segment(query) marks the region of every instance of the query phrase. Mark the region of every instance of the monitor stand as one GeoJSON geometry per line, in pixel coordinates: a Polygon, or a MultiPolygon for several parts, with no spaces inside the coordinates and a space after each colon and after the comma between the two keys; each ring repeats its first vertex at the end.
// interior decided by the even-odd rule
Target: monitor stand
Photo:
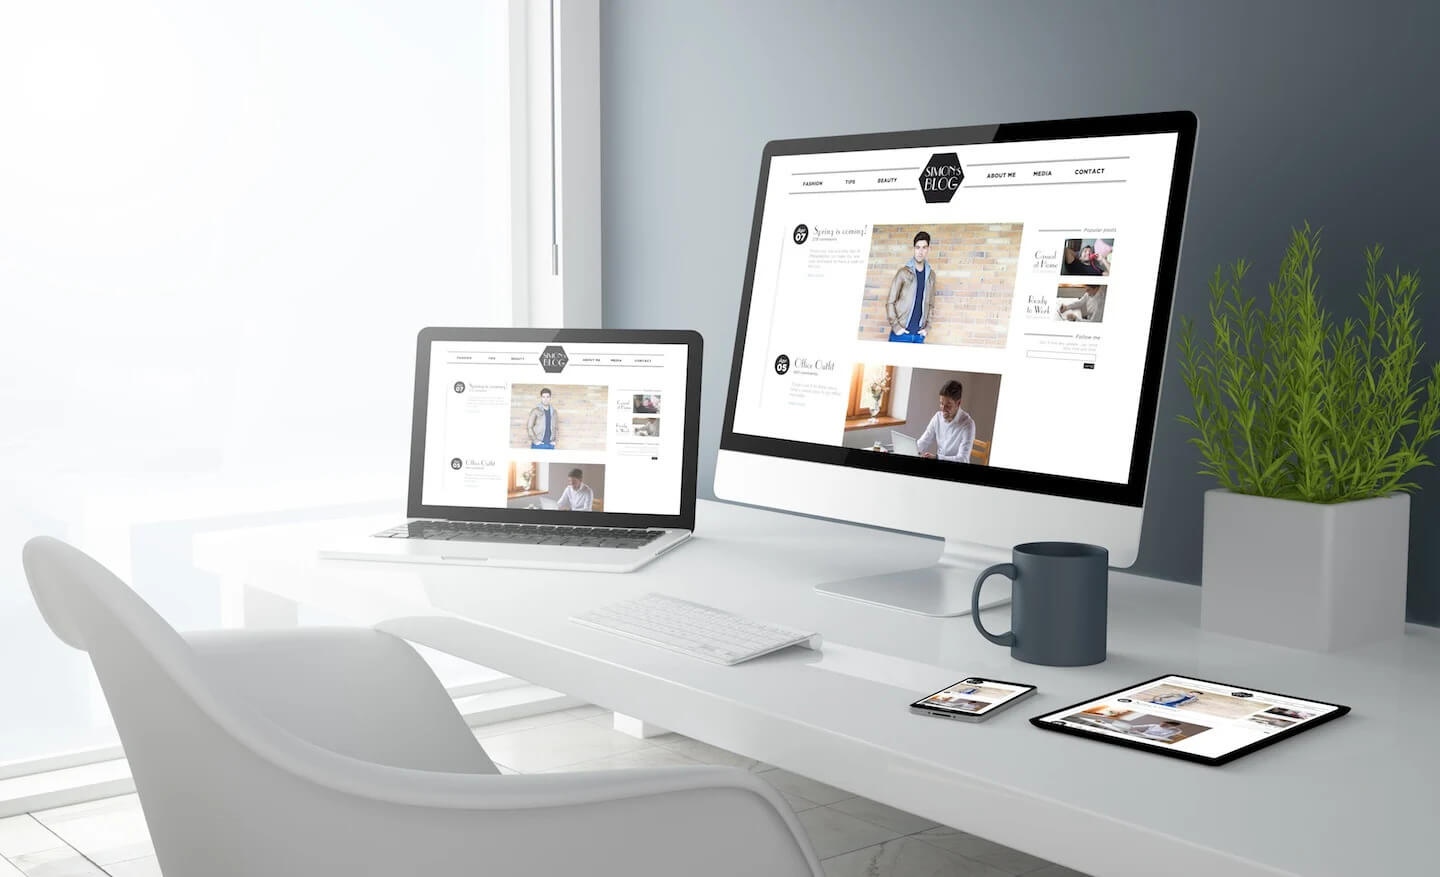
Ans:
{"type": "MultiPolygon", "coordinates": [[[[1011,561],[1010,551],[1004,549],[947,539],[937,561],[929,566],[823,583],[815,586],[820,593],[915,614],[937,617],[952,617],[970,614],[972,587],[981,570],[993,564],[1011,561]]],[[[981,610],[1010,603],[1010,582],[1004,576],[993,576],[986,584],[982,595],[981,610]]]]}

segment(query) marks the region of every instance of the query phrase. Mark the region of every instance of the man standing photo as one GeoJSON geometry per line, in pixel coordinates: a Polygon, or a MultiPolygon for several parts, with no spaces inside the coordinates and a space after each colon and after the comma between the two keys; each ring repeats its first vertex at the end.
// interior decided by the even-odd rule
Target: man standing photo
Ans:
{"type": "Polygon", "coordinates": [[[921,457],[969,464],[976,431],[972,416],[961,408],[963,385],[953,378],[943,385],[939,392],[939,410],[931,419],[924,432],[916,443],[921,457]]]}
{"type": "Polygon", "coordinates": [[[526,428],[531,441],[531,449],[555,450],[558,413],[551,403],[552,394],[550,388],[543,388],[539,395],[540,403],[530,411],[526,428]]]}
{"type": "Polygon", "coordinates": [[[898,270],[893,278],[887,300],[886,313],[890,327],[889,342],[924,343],[929,330],[933,298],[935,291],[935,276],[927,261],[931,238],[928,232],[921,230],[913,237],[914,257],[898,270]]]}
{"type": "Polygon", "coordinates": [[[579,468],[572,468],[568,474],[568,484],[559,498],[557,505],[559,510],[592,511],[594,496],[592,488],[583,483],[583,471],[579,468]]]}

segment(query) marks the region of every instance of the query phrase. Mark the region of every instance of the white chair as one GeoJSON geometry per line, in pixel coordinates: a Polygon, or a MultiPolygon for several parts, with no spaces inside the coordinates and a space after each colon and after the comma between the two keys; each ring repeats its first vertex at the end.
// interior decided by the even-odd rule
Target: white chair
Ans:
{"type": "Polygon", "coordinates": [[[372,629],[225,631],[180,635],[113,574],[88,556],[58,540],[41,536],[24,545],[24,569],[41,612],[58,638],[89,653],[120,734],[162,869],[168,877],[367,875],[648,875],[822,877],[822,870],[797,820],[779,794],[747,771],[711,766],[539,775],[500,776],[427,666],[403,640],[372,629]]]}

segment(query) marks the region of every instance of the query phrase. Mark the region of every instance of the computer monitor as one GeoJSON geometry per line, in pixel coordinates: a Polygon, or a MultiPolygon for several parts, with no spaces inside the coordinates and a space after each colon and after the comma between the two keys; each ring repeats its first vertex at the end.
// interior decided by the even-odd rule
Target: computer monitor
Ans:
{"type": "Polygon", "coordinates": [[[827,593],[930,615],[968,613],[974,575],[1019,542],[1056,539],[1104,545],[1115,567],[1129,567],[1136,559],[1195,138],[1196,120],[1188,111],[770,142],[764,149],[715,486],[723,499],[944,537],[938,561],[906,570],[902,558],[876,557],[876,574],[819,586],[827,593]],[[892,432],[916,438],[919,456],[893,452],[892,432]]]}

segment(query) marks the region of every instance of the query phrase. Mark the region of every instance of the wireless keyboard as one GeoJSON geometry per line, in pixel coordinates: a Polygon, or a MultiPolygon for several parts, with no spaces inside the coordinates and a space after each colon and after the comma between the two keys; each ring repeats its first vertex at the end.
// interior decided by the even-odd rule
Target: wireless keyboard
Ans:
{"type": "Polygon", "coordinates": [[[757,621],[712,607],[655,593],[609,605],[571,618],[575,623],[627,637],[714,663],[733,665],[794,645],[800,645],[819,650],[822,638],[817,634],[757,621]]]}

